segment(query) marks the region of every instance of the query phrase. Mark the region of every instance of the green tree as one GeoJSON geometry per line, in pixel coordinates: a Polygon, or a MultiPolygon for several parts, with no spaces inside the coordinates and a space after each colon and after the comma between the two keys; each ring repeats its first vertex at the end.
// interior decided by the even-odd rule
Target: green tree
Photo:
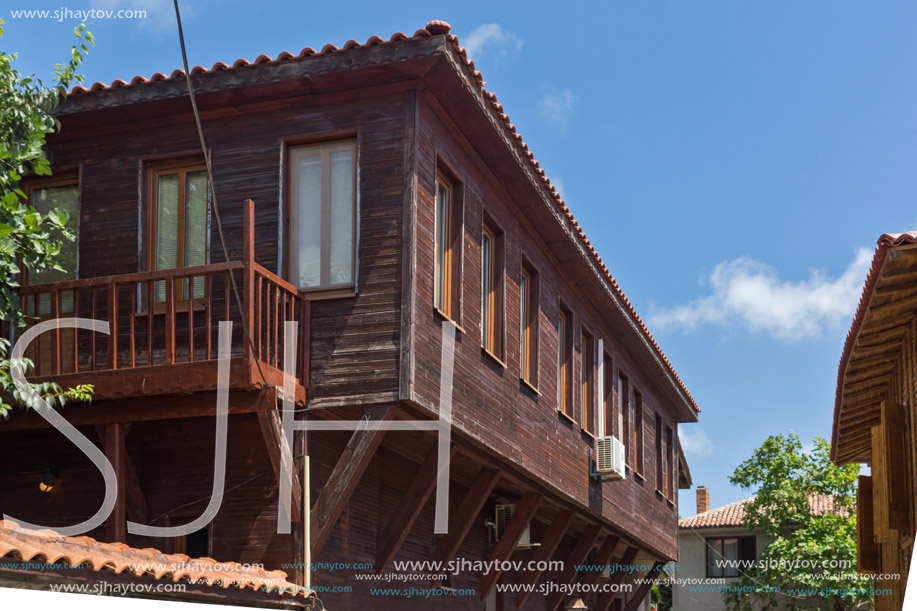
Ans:
{"type": "MultiPolygon", "coordinates": [[[[20,328],[26,324],[28,317],[21,307],[18,294],[20,265],[33,274],[50,269],[63,270],[62,244],[74,240],[74,233],[67,225],[69,219],[66,211],[54,209],[42,215],[26,199],[20,185],[23,176],[32,174],[40,176],[51,175],[51,168],[45,150],[47,136],[59,130],[60,124],[53,112],[65,97],[68,88],[83,81],[78,69],[93,42],[92,34],[82,24],[73,30],[78,40],[72,48],[69,61],[54,66],[54,84],[47,88],[37,77],[22,75],[14,66],[16,55],[0,51],[0,319],[20,328]]],[[[16,391],[10,373],[14,368],[26,372],[34,366],[28,359],[14,361],[8,357],[10,345],[5,337],[0,342],[0,417],[7,418],[14,406],[36,408],[39,402],[16,391]]],[[[54,384],[33,385],[34,390],[51,402],[62,405],[69,400],[89,401],[93,387],[86,385],[63,389],[54,384]]],[[[0,38],[3,34],[4,22],[0,20],[0,38]]]]}
{"type": "Polygon", "coordinates": [[[748,528],[763,531],[770,542],[759,555],[757,566],[745,572],[735,585],[734,591],[723,593],[728,609],[737,610],[762,609],[832,609],[836,611],[873,608],[871,599],[863,594],[848,594],[870,588],[872,583],[856,574],[856,522],[854,507],[859,465],[839,467],[830,460],[830,443],[816,437],[812,451],[804,453],[798,435],[770,436],[747,460],[741,463],[730,478],[731,483],[756,492],[755,496],[745,507],[745,524],[748,528]],[[818,516],[810,500],[814,495],[828,495],[834,499],[834,512],[818,516]]]}

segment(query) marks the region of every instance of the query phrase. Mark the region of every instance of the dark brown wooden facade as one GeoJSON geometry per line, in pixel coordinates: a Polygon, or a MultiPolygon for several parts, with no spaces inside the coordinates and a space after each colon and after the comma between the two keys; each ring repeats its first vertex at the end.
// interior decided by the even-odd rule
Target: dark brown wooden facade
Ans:
{"type": "Polygon", "coordinates": [[[857,497],[857,527],[858,569],[860,573],[874,576],[875,608],[880,611],[902,610],[914,549],[913,534],[917,528],[917,402],[917,323],[914,305],[917,300],[917,232],[881,235],[855,319],[849,332],[839,368],[832,441],[832,458],[839,464],[864,463],[870,467],[869,475],[860,475],[857,497]]]}
{"type": "MultiPolygon", "coordinates": [[[[80,225],[78,281],[23,289],[23,295],[45,295],[60,314],[65,292],[77,289],[78,314],[117,322],[114,340],[82,331],[75,340],[54,336],[43,345],[42,379],[98,384],[93,405],[66,407],[63,414],[103,448],[125,446],[113,462],[121,466],[126,491],[101,539],[124,535],[117,521],[127,518],[159,525],[192,520],[206,504],[212,482],[216,326],[221,319],[234,321],[227,494],[209,533],[210,556],[278,567],[304,560],[302,516],[295,511],[293,535],[277,535],[276,429],[284,321],[300,322],[296,396],[300,419],[437,419],[443,314],[434,307],[435,195],[438,172],[454,181],[458,240],[454,251],[456,340],[450,534],[433,536],[436,436],[422,432],[309,432],[307,445],[300,434],[293,453],[310,455],[313,562],[373,564],[385,571],[396,560],[564,560],[569,570],[551,573],[458,574],[442,586],[475,589],[475,595],[436,599],[452,609],[481,609],[496,583],[623,582],[625,575],[578,574],[569,568],[595,553],[601,562],[637,561],[649,566],[677,558],[677,424],[698,418],[693,401],[498,112],[447,29],[433,23],[415,36],[228,69],[192,70],[230,262],[226,262],[215,225],[210,230],[209,264],[201,268],[148,272],[149,165],[175,159],[202,160],[184,81],[177,77],[72,95],[61,112],[62,132],[50,142],[55,169],[79,177],[80,225]],[[290,278],[289,158],[294,145],[355,139],[358,177],[356,282],[351,291],[328,293],[299,290],[290,278]],[[485,223],[500,234],[500,353],[481,349],[481,246],[485,223]],[[628,478],[603,482],[589,476],[601,407],[622,404],[628,415],[607,418],[607,434],[628,437],[628,478]],[[532,375],[528,382],[520,378],[520,281],[523,265],[536,277],[532,375]],[[572,320],[571,413],[558,412],[558,315],[563,307],[572,320]],[[518,520],[506,531],[515,542],[530,521],[532,549],[492,544],[486,524],[498,503],[516,503],[518,520]],[[207,289],[198,307],[177,299],[183,278],[201,278],[207,289]],[[164,281],[169,287],[161,309],[141,313],[143,297],[164,281]],[[584,389],[592,395],[593,423],[583,422],[584,389]],[[600,360],[605,368],[603,396],[594,378],[600,360]],[[243,307],[234,300],[228,274],[235,275],[243,307]],[[590,350],[604,349],[584,360],[583,337],[590,350]],[[253,338],[243,342],[243,322],[253,338]]],[[[11,466],[0,475],[0,512],[52,527],[76,522],[94,513],[103,493],[101,476],[81,453],[34,415],[18,415],[0,426],[0,456],[11,466]],[[36,481],[50,462],[59,467],[60,487],[51,494],[40,494],[36,481]]],[[[319,593],[328,609],[405,609],[415,603],[402,597],[373,595],[371,588],[392,586],[354,577],[372,570],[318,570],[311,575],[315,586],[351,590],[319,593]]],[[[553,609],[566,602],[563,595],[491,595],[491,609],[553,609]]],[[[590,608],[636,608],[635,596],[591,596],[590,608]]],[[[169,548],[172,542],[125,535],[130,545],[169,548]]]]}

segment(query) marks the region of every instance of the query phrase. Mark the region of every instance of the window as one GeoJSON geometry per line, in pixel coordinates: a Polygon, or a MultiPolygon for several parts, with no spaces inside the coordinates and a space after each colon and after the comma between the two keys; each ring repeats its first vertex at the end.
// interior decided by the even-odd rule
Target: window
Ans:
{"type": "MultiPolygon", "coordinates": [[[[26,281],[30,284],[40,284],[60,282],[77,279],[78,274],[79,214],[79,188],[75,179],[65,179],[33,184],[28,189],[29,202],[37,212],[46,215],[53,210],[64,211],[68,217],[66,226],[73,230],[76,238],[73,242],[62,240],[61,249],[61,264],[65,271],[49,269],[29,275],[26,281]]],[[[52,312],[49,293],[38,296],[38,302],[30,313],[37,316],[50,316],[52,312]]],[[[61,297],[61,314],[73,314],[73,291],[67,291],[61,297]]],[[[60,234],[52,234],[50,238],[60,240],[60,234]]]]}
{"type": "Polygon", "coordinates": [[[531,266],[523,261],[520,278],[520,375],[522,379],[533,387],[537,387],[538,349],[538,275],[531,266]]]}
{"type": "Polygon", "coordinates": [[[666,426],[666,466],[667,470],[666,491],[666,498],[671,502],[673,501],[676,488],[676,473],[674,461],[675,451],[675,446],[674,433],[673,428],[666,426]]]}
{"type": "MultiPolygon", "coordinates": [[[[211,555],[209,525],[183,536],[168,538],[166,540],[167,553],[184,554],[193,559],[208,557],[211,555]]],[[[186,524],[194,518],[187,516],[176,516],[168,515],[165,520],[166,526],[177,526],[182,524],[186,524]]]]}
{"type": "Polygon", "coordinates": [[[609,354],[602,352],[602,368],[601,377],[603,384],[602,394],[603,408],[603,421],[600,426],[604,426],[604,430],[600,430],[600,435],[610,436],[614,436],[614,416],[616,412],[614,402],[614,376],[613,363],[609,354]]]}
{"type": "MultiPolygon", "coordinates": [[[[173,165],[152,167],[150,179],[151,197],[149,228],[150,232],[148,266],[151,271],[203,265],[207,263],[209,240],[209,190],[205,165],[173,165]]],[[[194,299],[204,298],[204,277],[193,279],[194,299]]],[[[158,282],[155,288],[155,302],[165,301],[166,291],[165,282],[158,282]]],[[[188,299],[188,281],[184,280],[176,299],[183,301],[188,299]]]]}
{"type": "Polygon", "coordinates": [[[482,345],[486,351],[499,359],[503,359],[503,324],[504,318],[503,297],[504,293],[503,284],[504,273],[503,254],[503,234],[492,225],[486,221],[483,230],[481,249],[482,255],[482,279],[481,283],[482,307],[482,345]]]}
{"type": "Polygon", "coordinates": [[[634,470],[637,475],[643,476],[644,472],[644,421],[643,398],[641,392],[634,391],[634,441],[635,455],[634,470]]]}
{"type": "Polygon", "coordinates": [[[656,491],[663,495],[665,491],[665,477],[664,473],[665,469],[663,445],[664,444],[663,437],[664,433],[663,430],[662,419],[660,415],[656,413],[655,420],[655,464],[656,472],[655,483],[656,491]]]}
{"type": "MultiPolygon", "coordinates": [[[[79,215],[79,189],[76,177],[62,179],[58,178],[25,185],[29,203],[38,212],[45,216],[55,209],[68,215],[66,225],[73,231],[75,238],[73,242],[62,240],[59,232],[52,232],[50,238],[61,241],[61,265],[65,270],[46,269],[32,274],[24,273],[24,282],[35,285],[75,280],[78,276],[79,215]]],[[[60,364],[60,371],[64,373],[76,371],[75,344],[77,331],[73,329],[61,329],[58,334],[61,343],[58,347],[54,334],[46,333],[35,339],[27,354],[35,362],[36,372],[38,375],[56,372],[55,363],[60,364]]],[[[29,298],[22,304],[25,311],[40,320],[56,316],[63,317],[75,315],[75,291],[60,291],[56,308],[52,301],[52,293],[39,293],[29,298]]]]}
{"type": "Polygon", "coordinates": [[[595,435],[595,346],[593,336],[584,329],[581,336],[581,379],[582,401],[582,429],[591,435],[595,435]]]}
{"type": "Polygon", "coordinates": [[[741,566],[755,561],[757,557],[755,537],[715,538],[706,538],[706,572],[708,578],[737,577],[743,572],[741,566]]]}
{"type": "Polygon", "coordinates": [[[573,359],[572,332],[572,313],[562,305],[559,309],[558,322],[558,364],[557,368],[558,374],[558,410],[569,417],[573,418],[572,383],[572,363],[573,359]]]}
{"type": "Polygon", "coordinates": [[[435,233],[435,254],[434,305],[447,319],[460,320],[461,271],[462,211],[462,191],[461,184],[442,169],[437,174],[434,215],[435,233]]]}
{"type": "Polygon", "coordinates": [[[624,375],[619,373],[619,387],[618,398],[621,438],[624,448],[625,465],[630,467],[631,431],[629,392],[629,379],[624,375]]]}
{"type": "Polygon", "coordinates": [[[291,211],[291,223],[290,276],[293,283],[303,289],[338,289],[355,287],[356,257],[357,168],[355,140],[344,141],[295,147],[291,149],[290,191],[291,211]]]}

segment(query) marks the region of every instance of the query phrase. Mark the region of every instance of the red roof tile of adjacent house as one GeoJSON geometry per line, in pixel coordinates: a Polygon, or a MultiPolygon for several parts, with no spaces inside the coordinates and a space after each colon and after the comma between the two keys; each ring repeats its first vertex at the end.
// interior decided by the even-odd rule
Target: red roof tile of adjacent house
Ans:
{"type": "Polygon", "coordinates": [[[883,234],[878,240],[876,250],[852,324],[847,336],[839,364],[833,422],[831,451],[832,459],[836,460],[840,415],[842,404],[844,378],[852,351],[865,317],[889,249],[893,247],[912,244],[917,244],[917,230],[895,234],[891,233],[883,234]]]}
{"type": "Polygon", "coordinates": [[[51,530],[34,530],[21,528],[14,522],[0,519],[0,557],[13,556],[24,562],[35,561],[81,565],[98,572],[105,570],[118,574],[130,574],[138,577],[146,575],[159,580],[180,581],[217,587],[259,590],[287,596],[306,596],[310,593],[304,588],[288,582],[286,573],[281,571],[269,571],[257,566],[243,565],[233,562],[221,563],[209,558],[192,559],[183,554],[165,554],[155,549],[136,549],[121,543],[103,543],[89,537],[73,537],[63,536],[51,530]]]}
{"type": "MultiPolygon", "coordinates": [[[[605,275],[627,311],[662,361],[695,412],[700,411],[692,396],[626,296],[556,190],[515,127],[494,94],[484,89],[485,82],[480,71],[476,70],[473,60],[469,59],[465,49],[460,46],[457,36],[450,34],[451,26],[447,22],[435,20],[429,22],[410,37],[401,32],[394,33],[387,41],[377,36],[372,36],[363,44],[351,39],[340,48],[328,43],[319,51],[307,46],[296,56],[286,51],[282,52],[275,58],[262,54],[252,62],[239,58],[231,66],[219,61],[209,70],[202,66],[196,66],[190,70],[192,76],[206,73],[230,70],[251,65],[283,63],[366,47],[391,44],[414,39],[443,35],[458,55],[505,128],[522,153],[528,160],[533,171],[537,174],[573,229],[605,275]]],[[[78,85],[71,90],[70,95],[84,95],[97,91],[145,85],[156,82],[185,78],[184,70],[175,70],[168,76],[157,72],[148,79],[139,75],[132,78],[129,84],[119,78],[108,85],[97,81],[89,89],[78,85]]]]}
{"type": "MultiPolygon", "coordinates": [[[[707,511],[707,512],[685,518],[679,520],[679,528],[686,529],[744,527],[745,506],[756,497],[749,498],[707,511]]],[[[835,504],[833,495],[813,495],[809,498],[810,508],[815,515],[824,515],[835,512],[835,504]]],[[[840,510],[838,514],[845,517],[849,514],[846,510],[840,510]]]]}

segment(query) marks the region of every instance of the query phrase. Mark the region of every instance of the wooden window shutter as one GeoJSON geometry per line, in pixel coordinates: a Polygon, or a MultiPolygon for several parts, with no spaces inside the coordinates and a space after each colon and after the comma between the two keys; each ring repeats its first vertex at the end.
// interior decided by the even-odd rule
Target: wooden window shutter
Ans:
{"type": "Polygon", "coordinates": [[[857,502],[857,567],[859,573],[868,574],[874,573],[879,570],[878,551],[875,536],[875,529],[873,505],[873,481],[871,476],[862,476],[858,476],[857,502]]]}
{"type": "Polygon", "coordinates": [[[874,480],[877,496],[882,505],[874,508],[884,528],[899,531],[907,531],[911,529],[911,520],[908,495],[909,487],[907,454],[906,423],[906,409],[901,405],[885,402],[881,403],[881,418],[878,430],[873,433],[873,477],[879,477],[878,481],[874,480]]]}

